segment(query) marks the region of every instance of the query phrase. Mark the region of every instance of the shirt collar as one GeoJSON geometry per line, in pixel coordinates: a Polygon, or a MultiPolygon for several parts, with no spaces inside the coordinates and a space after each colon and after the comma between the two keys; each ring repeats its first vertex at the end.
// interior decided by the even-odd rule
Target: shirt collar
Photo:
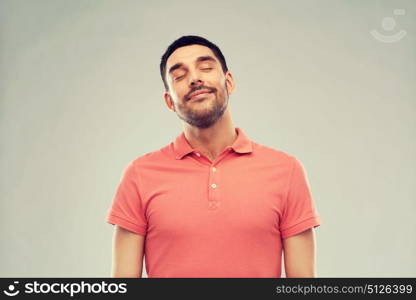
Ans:
{"type": "MultiPolygon", "coordinates": [[[[252,152],[252,143],[250,139],[246,136],[241,128],[237,127],[236,126],[235,130],[237,134],[237,137],[233,144],[230,146],[235,152],[240,153],[248,153],[252,152]]],[[[192,148],[185,136],[183,131],[176,139],[173,144],[173,149],[176,155],[175,159],[182,159],[186,155],[192,152],[196,151],[196,149],[192,148]]]]}

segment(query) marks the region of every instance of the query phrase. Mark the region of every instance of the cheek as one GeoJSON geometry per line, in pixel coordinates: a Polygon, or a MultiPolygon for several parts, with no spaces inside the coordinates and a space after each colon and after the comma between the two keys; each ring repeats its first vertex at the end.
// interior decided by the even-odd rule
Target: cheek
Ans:
{"type": "Polygon", "coordinates": [[[182,97],[188,93],[189,91],[189,89],[188,89],[186,84],[184,83],[179,83],[176,88],[177,94],[182,97]]]}
{"type": "Polygon", "coordinates": [[[182,99],[186,93],[185,89],[181,86],[178,84],[177,84],[173,86],[173,94],[176,100],[178,99],[182,99]]]}
{"type": "Polygon", "coordinates": [[[224,82],[219,83],[219,88],[220,92],[224,94],[225,93],[227,93],[228,89],[228,87],[226,81],[222,81],[224,82]]]}

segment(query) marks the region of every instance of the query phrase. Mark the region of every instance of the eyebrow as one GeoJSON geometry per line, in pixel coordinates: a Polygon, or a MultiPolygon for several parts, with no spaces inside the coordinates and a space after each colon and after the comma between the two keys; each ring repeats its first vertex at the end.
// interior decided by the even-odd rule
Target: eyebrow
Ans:
{"type": "MultiPolygon", "coordinates": [[[[216,62],[216,61],[213,57],[208,55],[209,56],[201,56],[196,59],[197,64],[198,63],[206,61],[216,62]]],[[[173,72],[175,70],[179,68],[183,67],[183,63],[177,63],[170,67],[168,72],[169,74],[173,72]]]]}

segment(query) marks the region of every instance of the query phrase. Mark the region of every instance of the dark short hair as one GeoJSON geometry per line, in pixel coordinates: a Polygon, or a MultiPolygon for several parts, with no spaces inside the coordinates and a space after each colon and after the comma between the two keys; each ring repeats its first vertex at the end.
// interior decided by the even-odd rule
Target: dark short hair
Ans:
{"type": "Polygon", "coordinates": [[[196,44],[200,45],[205,46],[211,49],[213,53],[220,62],[222,67],[223,72],[226,73],[228,69],[225,59],[221,51],[218,46],[204,38],[199,36],[191,35],[183,36],[176,40],[171,44],[169,46],[161,58],[160,67],[160,71],[161,75],[166,91],[169,89],[167,84],[165,75],[166,71],[166,66],[167,60],[172,53],[178,48],[190,45],[196,44]]]}

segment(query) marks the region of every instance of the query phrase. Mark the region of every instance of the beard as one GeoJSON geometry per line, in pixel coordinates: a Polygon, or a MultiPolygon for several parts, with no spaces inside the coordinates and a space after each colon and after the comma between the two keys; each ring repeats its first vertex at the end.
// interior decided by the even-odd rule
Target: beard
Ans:
{"type": "Polygon", "coordinates": [[[218,121],[222,116],[227,107],[229,98],[228,92],[226,88],[224,88],[223,93],[219,94],[217,93],[218,89],[214,89],[211,93],[207,95],[205,99],[199,99],[192,101],[184,99],[181,103],[176,103],[176,110],[178,117],[186,122],[192,126],[197,127],[202,129],[210,127],[218,121]]]}

